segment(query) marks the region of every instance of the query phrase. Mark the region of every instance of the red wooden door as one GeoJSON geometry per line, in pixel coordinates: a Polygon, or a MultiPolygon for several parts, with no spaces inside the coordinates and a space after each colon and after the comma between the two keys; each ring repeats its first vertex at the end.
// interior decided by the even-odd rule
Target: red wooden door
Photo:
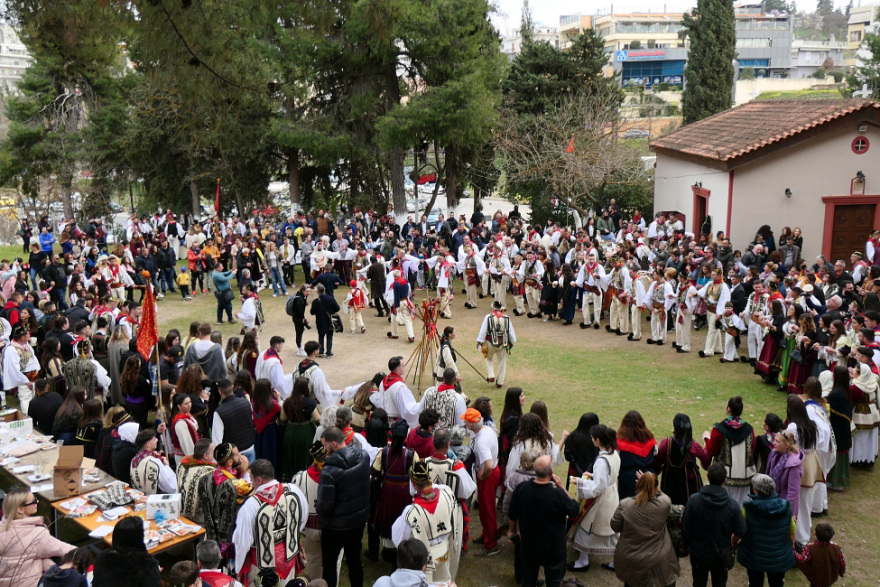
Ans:
{"type": "Polygon", "coordinates": [[[829,260],[832,264],[839,259],[844,260],[850,267],[850,256],[855,251],[863,251],[867,241],[873,228],[876,204],[862,204],[858,205],[835,205],[831,246],[829,260]]]}

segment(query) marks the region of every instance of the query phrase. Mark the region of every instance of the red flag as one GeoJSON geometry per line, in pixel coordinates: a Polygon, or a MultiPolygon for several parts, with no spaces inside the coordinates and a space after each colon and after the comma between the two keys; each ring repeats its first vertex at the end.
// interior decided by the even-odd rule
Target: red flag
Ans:
{"type": "Polygon", "coordinates": [[[217,182],[215,201],[215,213],[219,215],[220,211],[220,177],[219,179],[218,177],[217,182]]]}
{"type": "Polygon", "coordinates": [[[155,297],[152,285],[148,283],[146,286],[146,290],[143,302],[143,313],[139,324],[137,336],[137,348],[139,353],[149,361],[150,355],[159,338],[159,333],[156,312],[156,304],[155,297]]]}
{"type": "Polygon", "coordinates": [[[574,133],[572,136],[569,144],[565,151],[567,153],[573,153],[574,151],[574,133]]]}

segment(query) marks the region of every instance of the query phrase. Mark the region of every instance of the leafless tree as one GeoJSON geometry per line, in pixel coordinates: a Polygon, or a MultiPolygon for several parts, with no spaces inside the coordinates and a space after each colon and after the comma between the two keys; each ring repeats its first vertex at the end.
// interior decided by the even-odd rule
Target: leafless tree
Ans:
{"type": "Polygon", "coordinates": [[[605,188],[613,183],[629,183],[644,179],[646,175],[638,151],[619,138],[622,119],[619,110],[619,93],[610,88],[592,93],[578,93],[560,103],[553,113],[536,117],[502,116],[502,124],[496,136],[497,147],[504,157],[508,184],[544,182],[548,188],[547,199],[555,195],[584,216],[590,208],[596,209],[602,205],[605,188]]]}

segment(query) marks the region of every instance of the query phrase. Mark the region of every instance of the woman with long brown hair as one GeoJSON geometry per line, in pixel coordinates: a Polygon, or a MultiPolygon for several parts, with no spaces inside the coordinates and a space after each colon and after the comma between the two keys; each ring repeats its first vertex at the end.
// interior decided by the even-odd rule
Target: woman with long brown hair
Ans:
{"type": "Polygon", "coordinates": [[[125,401],[125,397],[121,387],[121,374],[125,366],[122,361],[123,353],[127,351],[129,346],[129,338],[127,328],[114,328],[111,334],[108,344],[108,373],[111,382],[110,393],[110,401],[111,405],[124,405],[125,401]]]}
{"type": "Polygon", "coordinates": [[[289,479],[298,472],[306,469],[313,463],[309,452],[320,416],[315,399],[311,396],[308,378],[298,377],[294,380],[292,394],[283,402],[281,414],[281,422],[285,423],[283,437],[282,456],[280,466],[282,479],[289,479]]]}
{"type": "Polygon", "coordinates": [[[636,485],[637,495],[622,500],[610,522],[611,528],[621,534],[614,553],[614,568],[617,578],[627,586],[650,587],[664,587],[675,584],[680,574],[680,565],[666,527],[672,504],[668,496],[660,492],[656,475],[651,472],[646,472],[639,475],[636,485]]]}
{"type": "Polygon", "coordinates": [[[64,444],[71,445],[76,444],[75,440],[77,427],[81,417],[83,416],[83,410],[86,397],[86,390],[80,386],[73,386],[69,391],[64,401],[56,414],[52,429],[56,441],[64,441],[64,444]]]}
{"type": "Polygon", "coordinates": [[[66,395],[66,384],[62,370],[64,360],[61,350],[61,344],[59,339],[55,337],[48,337],[43,341],[41,358],[40,362],[49,385],[49,391],[54,391],[63,397],[66,395]]]}
{"type": "Polygon", "coordinates": [[[126,409],[133,419],[140,424],[141,428],[147,428],[149,410],[153,408],[154,399],[152,395],[152,384],[141,372],[141,355],[132,355],[126,361],[120,379],[120,387],[125,400],[126,409]]]}
{"type": "Polygon", "coordinates": [[[254,329],[245,333],[242,339],[237,355],[237,363],[239,369],[247,369],[250,373],[252,377],[256,379],[255,366],[260,353],[258,338],[258,334],[254,329]]]}
{"type": "Polygon", "coordinates": [[[256,459],[268,459],[278,471],[278,431],[277,420],[281,410],[281,406],[279,402],[280,396],[277,390],[273,390],[271,382],[267,379],[256,379],[252,398],[253,414],[253,419],[256,431],[255,446],[256,459]]]}
{"type": "Polygon", "coordinates": [[[651,431],[647,427],[645,421],[638,411],[632,410],[627,413],[622,420],[617,433],[617,441],[621,462],[618,480],[618,493],[621,500],[628,497],[633,497],[636,493],[636,481],[639,472],[643,473],[647,472],[654,473],[654,458],[657,450],[655,438],[651,431]]]}

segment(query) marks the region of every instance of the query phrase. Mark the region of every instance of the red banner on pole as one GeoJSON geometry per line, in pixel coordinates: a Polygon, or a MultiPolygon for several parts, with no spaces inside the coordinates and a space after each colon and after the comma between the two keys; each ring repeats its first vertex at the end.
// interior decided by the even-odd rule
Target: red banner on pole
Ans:
{"type": "Polygon", "coordinates": [[[159,332],[156,311],[156,305],[155,294],[151,283],[147,282],[143,304],[143,311],[137,334],[137,348],[139,353],[149,361],[150,355],[159,338],[159,332]]]}

